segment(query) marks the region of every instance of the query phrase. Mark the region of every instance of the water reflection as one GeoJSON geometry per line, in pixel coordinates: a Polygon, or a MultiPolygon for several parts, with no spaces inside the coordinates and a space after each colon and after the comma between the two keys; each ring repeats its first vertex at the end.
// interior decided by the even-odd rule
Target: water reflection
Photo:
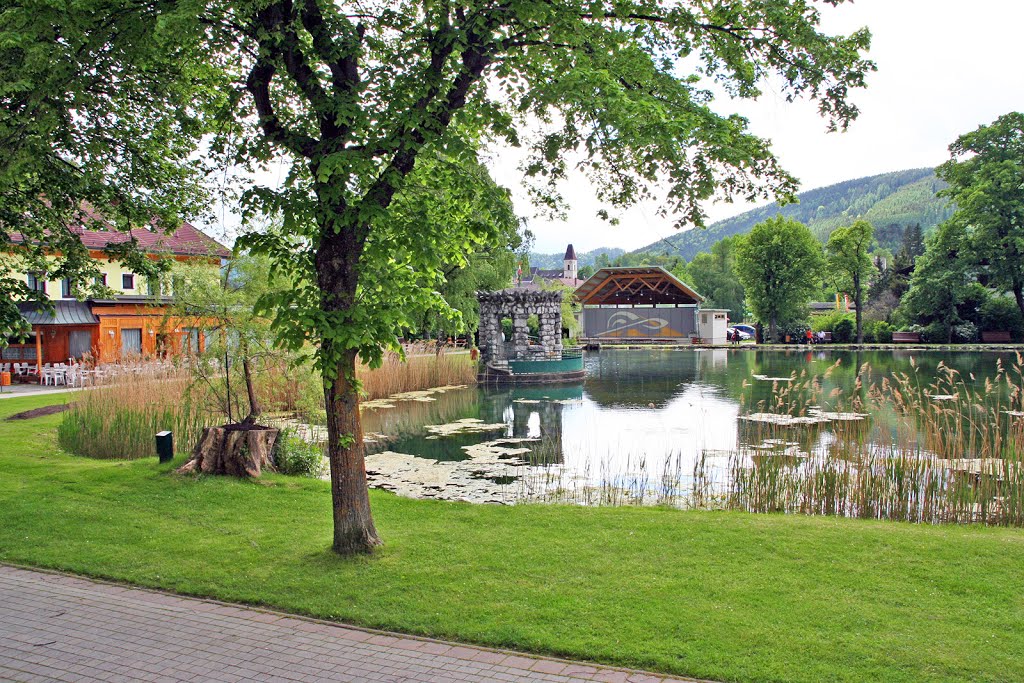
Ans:
{"type": "MultiPolygon", "coordinates": [[[[868,402],[870,385],[903,376],[925,393],[942,365],[955,367],[979,387],[996,374],[997,362],[1011,363],[1011,354],[981,353],[920,353],[880,351],[834,352],[815,348],[784,351],[716,350],[607,350],[586,355],[586,381],[581,385],[507,388],[466,388],[435,394],[432,401],[400,400],[391,408],[367,409],[363,416],[364,431],[372,434],[371,453],[403,454],[454,465],[445,471],[459,471],[459,462],[471,469],[468,475],[501,480],[503,487],[517,479],[521,489],[550,491],[570,487],[624,488],[673,495],[692,490],[696,465],[703,471],[701,485],[714,492],[717,481],[724,486],[738,453],[750,467],[767,459],[799,460],[815,453],[848,452],[850,442],[907,443],[908,416],[892,411],[873,412],[869,418],[830,418],[793,425],[752,422],[742,417],[757,412],[778,413],[780,396],[800,414],[813,415],[815,410],[848,411],[868,402]],[[481,454],[486,455],[486,469],[476,467],[481,454]],[[473,429],[458,430],[459,422],[473,429]]],[[[919,436],[911,425],[911,444],[919,436]]]]}

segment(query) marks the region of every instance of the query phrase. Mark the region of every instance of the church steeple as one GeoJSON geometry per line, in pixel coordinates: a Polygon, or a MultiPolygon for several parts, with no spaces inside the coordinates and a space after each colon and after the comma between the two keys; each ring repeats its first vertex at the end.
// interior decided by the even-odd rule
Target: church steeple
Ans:
{"type": "Polygon", "coordinates": [[[563,278],[576,280],[578,277],[578,264],[576,255],[572,244],[569,244],[565,253],[563,261],[564,266],[563,271],[563,278]]]}

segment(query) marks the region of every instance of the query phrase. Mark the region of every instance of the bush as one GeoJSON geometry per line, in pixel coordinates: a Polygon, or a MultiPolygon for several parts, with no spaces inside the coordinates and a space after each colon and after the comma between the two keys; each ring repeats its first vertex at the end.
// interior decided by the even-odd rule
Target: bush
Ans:
{"type": "Polygon", "coordinates": [[[835,343],[849,343],[854,339],[855,333],[855,323],[847,316],[837,321],[832,330],[832,338],[835,343]]]}
{"type": "Polygon", "coordinates": [[[972,343],[977,342],[979,338],[978,329],[974,323],[965,321],[953,327],[953,341],[961,343],[972,343]]]}
{"type": "Polygon", "coordinates": [[[868,320],[862,322],[863,341],[866,343],[875,343],[877,340],[876,329],[879,321],[872,320],[868,320]]]}
{"type": "Polygon", "coordinates": [[[874,329],[875,341],[878,343],[883,343],[887,344],[892,342],[893,334],[894,329],[892,325],[884,321],[876,321],[874,329]]]}
{"type": "Polygon", "coordinates": [[[1024,321],[1014,299],[1006,296],[993,296],[980,307],[979,316],[980,320],[979,326],[982,331],[1009,331],[1014,342],[1024,339],[1024,321]]]}
{"type": "Polygon", "coordinates": [[[928,343],[949,343],[949,331],[946,325],[940,322],[936,321],[924,326],[912,326],[911,331],[916,331],[920,332],[923,342],[928,343]]]}
{"type": "Polygon", "coordinates": [[[839,321],[844,319],[853,320],[853,314],[843,311],[835,310],[822,315],[814,316],[811,321],[811,328],[814,332],[823,331],[834,331],[836,325],[839,321]]]}
{"type": "Polygon", "coordinates": [[[283,429],[280,433],[274,451],[274,460],[275,466],[280,473],[288,475],[307,476],[317,478],[321,477],[326,471],[326,462],[323,456],[323,447],[319,444],[311,443],[300,437],[292,429],[283,429]]]}

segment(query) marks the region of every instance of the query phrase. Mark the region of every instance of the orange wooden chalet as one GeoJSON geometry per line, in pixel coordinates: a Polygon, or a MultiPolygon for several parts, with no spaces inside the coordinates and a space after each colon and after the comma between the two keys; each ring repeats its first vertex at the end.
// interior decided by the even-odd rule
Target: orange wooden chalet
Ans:
{"type": "Polygon", "coordinates": [[[116,293],[111,298],[78,300],[74,296],[69,282],[47,280],[45,273],[28,272],[17,274],[25,278],[30,288],[45,293],[55,306],[52,312],[40,310],[34,303],[19,304],[23,317],[31,325],[32,333],[28,341],[12,340],[0,353],[3,361],[30,364],[39,368],[46,363],[58,363],[87,358],[99,363],[175,354],[185,351],[200,351],[204,342],[201,329],[186,326],[187,322],[168,315],[168,306],[173,303],[173,293],[167,283],[151,282],[107,257],[103,250],[109,245],[125,242],[134,237],[143,251],[152,258],[172,258],[177,261],[206,263],[217,269],[230,254],[229,250],[190,224],[184,223],[172,234],[149,228],[135,229],[130,234],[114,230],[92,229],[98,216],[88,215],[90,229],[81,225],[72,228],[99,264],[101,283],[116,293]]]}

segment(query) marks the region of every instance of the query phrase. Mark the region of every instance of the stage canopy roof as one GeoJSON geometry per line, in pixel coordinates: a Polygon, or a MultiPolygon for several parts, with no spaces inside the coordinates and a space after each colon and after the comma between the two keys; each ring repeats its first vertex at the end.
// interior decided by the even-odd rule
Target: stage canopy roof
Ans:
{"type": "Polygon", "coordinates": [[[693,288],[680,280],[664,268],[657,266],[649,267],[609,267],[600,269],[590,278],[576,289],[576,294],[581,304],[586,306],[631,304],[637,306],[649,306],[661,304],[700,304],[704,299],[693,288]]]}

